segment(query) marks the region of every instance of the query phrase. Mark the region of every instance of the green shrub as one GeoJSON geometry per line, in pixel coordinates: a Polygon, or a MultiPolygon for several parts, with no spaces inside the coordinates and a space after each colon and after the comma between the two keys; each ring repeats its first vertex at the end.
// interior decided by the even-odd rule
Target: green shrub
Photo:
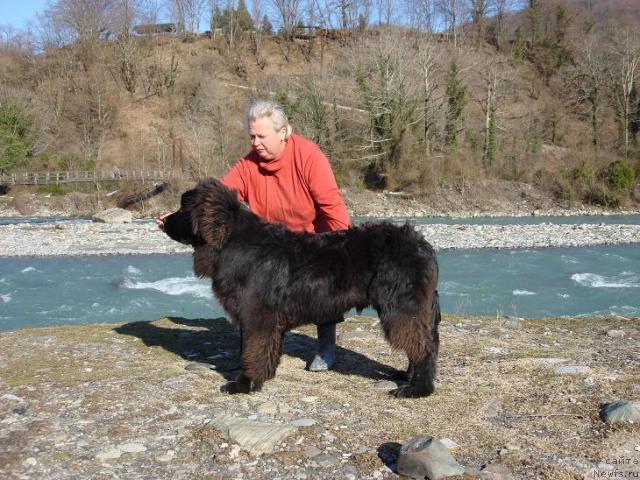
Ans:
{"type": "Polygon", "coordinates": [[[534,172],[531,178],[531,182],[536,186],[540,188],[546,189],[550,189],[554,185],[557,175],[550,172],[544,168],[540,168],[534,172]]]}
{"type": "Polygon", "coordinates": [[[0,103],[0,170],[11,170],[16,167],[23,165],[31,154],[31,150],[33,141],[31,132],[32,120],[31,116],[27,113],[17,104],[13,102],[0,103]]]}
{"type": "Polygon", "coordinates": [[[495,109],[491,109],[489,120],[489,128],[487,133],[486,146],[486,162],[489,166],[493,166],[496,162],[498,150],[497,139],[497,122],[495,109]]]}
{"type": "Polygon", "coordinates": [[[83,165],[86,163],[80,157],[74,154],[65,154],[60,156],[57,163],[58,170],[68,171],[66,170],[91,170],[90,166],[83,165]]]}
{"type": "Polygon", "coordinates": [[[43,194],[48,194],[54,196],[63,196],[67,194],[70,190],[62,185],[50,184],[52,185],[44,185],[38,187],[37,192],[43,194]]]}
{"type": "Polygon", "coordinates": [[[467,90],[460,78],[458,66],[454,59],[450,66],[446,88],[447,106],[445,130],[445,143],[448,148],[456,148],[457,138],[462,126],[464,108],[466,104],[466,98],[467,90]]]}
{"type": "Polygon", "coordinates": [[[618,208],[620,205],[620,197],[615,193],[608,193],[603,189],[598,187],[594,187],[586,194],[585,201],[593,205],[597,205],[609,208],[618,208]]]}
{"type": "Polygon", "coordinates": [[[579,166],[574,168],[572,172],[572,176],[575,182],[579,184],[590,185],[592,184],[596,177],[596,172],[593,166],[583,163],[579,166]]]}
{"type": "Polygon", "coordinates": [[[42,152],[33,158],[32,165],[35,170],[51,170],[53,166],[53,162],[51,156],[46,152],[42,152]]]}
{"type": "Polygon", "coordinates": [[[21,139],[11,136],[9,136],[4,138],[0,139],[0,170],[4,170],[8,171],[23,164],[29,154],[30,150],[28,146],[21,139]]]}
{"type": "Polygon", "coordinates": [[[635,185],[636,181],[636,173],[632,166],[627,161],[621,160],[617,160],[610,163],[602,172],[602,176],[603,178],[611,189],[616,192],[620,192],[632,189],[635,185]]]}
{"type": "Polygon", "coordinates": [[[480,139],[478,134],[475,130],[471,129],[467,129],[464,133],[465,133],[465,139],[468,145],[471,152],[475,153],[479,150],[480,146],[480,139]]]}
{"type": "Polygon", "coordinates": [[[574,198],[574,189],[571,183],[563,176],[558,176],[553,183],[552,187],[552,191],[556,198],[563,200],[569,200],[574,198]]]}

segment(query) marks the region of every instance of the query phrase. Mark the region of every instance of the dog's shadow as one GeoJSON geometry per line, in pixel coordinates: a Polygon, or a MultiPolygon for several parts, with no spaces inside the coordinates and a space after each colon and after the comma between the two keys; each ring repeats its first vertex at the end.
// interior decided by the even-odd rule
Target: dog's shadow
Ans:
{"type": "MultiPolygon", "coordinates": [[[[240,371],[240,333],[223,317],[212,319],[188,319],[180,317],[167,317],[169,321],[187,328],[164,327],[148,322],[133,322],[114,328],[117,333],[139,338],[148,346],[159,346],[189,361],[207,365],[228,380],[234,379],[240,371]]],[[[397,373],[396,369],[378,362],[352,350],[336,346],[336,362],[332,371],[342,374],[357,375],[375,380],[386,379],[397,373]]],[[[285,337],[284,354],[304,360],[308,368],[317,349],[317,342],[315,338],[298,332],[286,332],[285,337]]]]}

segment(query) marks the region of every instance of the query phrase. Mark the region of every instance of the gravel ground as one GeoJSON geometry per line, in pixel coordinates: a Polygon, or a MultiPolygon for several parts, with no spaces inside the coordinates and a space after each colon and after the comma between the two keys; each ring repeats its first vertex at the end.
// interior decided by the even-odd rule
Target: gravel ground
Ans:
{"type": "Polygon", "coordinates": [[[388,347],[374,318],[351,318],[339,325],[336,369],[316,374],[303,369],[313,356],[315,329],[309,326],[287,333],[284,352],[277,374],[259,393],[231,396],[219,392],[220,385],[233,376],[227,365],[235,359],[239,337],[224,319],[162,319],[155,322],[28,329],[0,334],[0,478],[30,480],[114,479],[201,480],[386,480],[408,478],[397,476],[395,462],[399,446],[415,436],[430,435],[453,443],[451,454],[467,471],[455,480],[520,479],[568,480],[602,478],[636,478],[640,462],[640,430],[637,424],[606,425],[598,416],[600,405],[622,399],[637,400],[640,394],[639,319],[608,318],[531,321],[500,318],[443,318],[436,394],[422,399],[394,399],[386,391],[396,386],[387,375],[407,364],[403,354],[388,347]],[[279,439],[270,453],[254,454],[248,431],[254,424],[256,437],[273,444],[261,434],[266,427],[287,428],[288,436],[279,439]],[[242,436],[217,425],[230,418],[248,425],[242,436]]]}
{"type": "MultiPolygon", "coordinates": [[[[0,256],[33,256],[139,254],[191,252],[191,248],[172,241],[152,224],[42,224],[38,225],[0,225],[0,256]]],[[[537,225],[446,225],[442,224],[424,225],[416,227],[437,250],[473,248],[534,248],[635,243],[640,242],[640,225],[612,224],[594,224],[562,225],[545,223],[537,225]]]]}

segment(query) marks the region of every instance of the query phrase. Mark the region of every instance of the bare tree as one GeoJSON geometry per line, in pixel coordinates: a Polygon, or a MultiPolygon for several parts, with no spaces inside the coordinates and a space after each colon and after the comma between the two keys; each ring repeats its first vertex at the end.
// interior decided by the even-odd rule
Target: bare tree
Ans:
{"type": "Polygon", "coordinates": [[[140,73],[139,69],[140,59],[139,47],[137,42],[128,36],[122,35],[115,40],[115,69],[111,69],[113,77],[116,81],[120,80],[127,91],[132,94],[135,93],[137,86],[140,73]]]}
{"type": "Polygon", "coordinates": [[[206,0],[167,0],[167,9],[169,10],[171,17],[177,25],[178,31],[185,33],[196,33],[205,10],[206,0]]]}
{"type": "Polygon", "coordinates": [[[62,41],[69,42],[76,40],[87,41],[96,39],[105,34],[119,31],[124,23],[125,10],[128,2],[120,0],[59,0],[50,5],[48,9],[44,11],[44,16],[58,32],[62,41]]]}
{"type": "Polygon", "coordinates": [[[458,47],[460,34],[459,25],[463,18],[463,5],[462,0],[437,0],[436,7],[443,20],[445,29],[451,36],[454,48],[458,47]]]}
{"type": "Polygon", "coordinates": [[[439,61],[442,51],[435,42],[430,35],[424,35],[418,46],[418,63],[422,76],[422,98],[423,134],[424,150],[426,157],[430,156],[433,147],[432,142],[436,130],[438,105],[442,104],[436,100],[436,93],[438,89],[438,81],[441,75],[439,61]]]}
{"type": "Polygon", "coordinates": [[[488,14],[490,4],[488,0],[468,0],[468,5],[467,7],[470,14],[475,35],[475,43],[478,47],[484,39],[486,18],[488,14]]]}
{"type": "Polygon", "coordinates": [[[162,9],[161,0],[138,0],[138,5],[139,19],[141,23],[146,24],[157,24],[159,21],[162,9]]]}
{"type": "Polygon", "coordinates": [[[330,25],[331,19],[330,2],[323,0],[309,0],[306,4],[306,14],[309,25],[314,26],[318,26],[328,28],[330,25]]]}
{"type": "Polygon", "coordinates": [[[419,31],[428,32],[432,32],[435,30],[436,18],[435,0],[405,0],[405,8],[407,17],[411,26],[419,31]]]}
{"type": "Polygon", "coordinates": [[[479,88],[478,91],[484,91],[483,95],[474,99],[480,108],[484,115],[484,134],[483,161],[485,168],[489,168],[494,165],[496,153],[497,135],[497,122],[501,108],[505,102],[509,90],[509,86],[513,84],[516,74],[508,65],[505,59],[497,57],[491,57],[482,67],[479,73],[481,78],[484,83],[483,88],[479,88]]]}
{"type": "Polygon", "coordinates": [[[339,13],[338,15],[340,1],[332,0],[312,0],[307,3],[308,17],[310,23],[326,28],[337,28],[342,25],[339,13]]]}
{"type": "Polygon", "coordinates": [[[242,27],[238,13],[238,10],[234,8],[234,3],[232,0],[228,0],[223,14],[224,18],[224,23],[222,26],[224,36],[227,47],[227,51],[231,53],[235,50],[235,46],[239,36],[242,31],[242,27]]]}
{"type": "Polygon", "coordinates": [[[74,55],[86,72],[97,57],[96,45],[100,37],[108,37],[115,33],[127,32],[133,17],[130,13],[134,10],[129,8],[130,1],[124,0],[59,0],[51,4],[43,13],[38,15],[41,48],[71,46],[74,55]]]}
{"type": "Polygon", "coordinates": [[[361,148],[368,153],[364,159],[367,163],[365,181],[368,186],[375,188],[388,188],[390,173],[399,169],[405,143],[413,126],[420,122],[420,109],[422,97],[418,92],[419,87],[414,81],[414,53],[406,42],[400,42],[397,37],[382,34],[370,44],[364,44],[364,51],[357,53],[361,59],[356,75],[356,80],[363,97],[364,108],[369,114],[369,132],[368,145],[361,148]]]}
{"type": "Polygon", "coordinates": [[[493,23],[492,27],[493,31],[494,42],[497,49],[501,50],[504,39],[504,30],[507,12],[513,9],[515,0],[492,0],[493,23]]]}
{"type": "Polygon", "coordinates": [[[317,25],[329,28],[344,28],[342,29],[361,27],[366,27],[370,23],[373,7],[372,0],[310,0],[307,5],[309,21],[317,25]]]}
{"type": "Polygon", "coordinates": [[[220,6],[220,0],[208,0],[209,27],[209,28],[212,33],[213,38],[215,38],[215,29],[220,27],[216,23],[216,16],[220,14],[221,11],[220,6]]]}
{"type": "Polygon", "coordinates": [[[0,24],[0,49],[12,49],[14,45],[14,40],[17,35],[17,31],[10,25],[0,24]]]}
{"type": "Polygon", "coordinates": [[[373,6],[371,0],[360,0],[358,3],[358,7],[356,11],[358,16],[358,26],[368,26],[371,21],[371,17],[373,6]]]}
{"type": "Polygon", "coordinates": [[[528,0],[528,7],[526,11],[526,16],[529,24],[530,42],[531,47],[537,45],[540,39],[540,32],[542,20],[542,0],[528,0]]]}
{"type": "Polygon", "coordinates": [[[261,0],[251,0],[249,10],[252,19],[257,31],[261,30],[260,26],[263,18],[263,14],[261,0]]]}
{"type": "Polygon", "coordinates": [[[625,30],[614,38],[614,58],[613,67],[609,73],[613,103],[617,114],[619,139],[626,157],[628,153],[630,140],[630,131],[629,127],[635,107],[632,103],[632,99],[635,82],[640,74],[640,39],[637,32],[629,30],[625,30]]]}
{"type": "Polygon", "coordinates": [[[344,29],[368,25],[370,18],[372,5],[371,4],[371,0],[337,0],[336,4],[340,19],[340,26],[344,29]]]}
{"type": "Polygon", "coordinates": [[[278,13],[282,24],[282,30],[286,36],[290,36],[293,29],[300,17],[300,10],[302,2],[301,0],[271,0],[272,4],[278,13]]]}
{"type": "Polygon", "coordinates": [[[607,80],[607,73],[610,69],[608,55],[604,52],[598,50],[600,39],[590,36],[583,39],[575,57],[575,64],[567,70],[566,75],[565,87],[570,107],[580,110],[586,106],[591,126],[591,144],[597,149],[600,144],[600,126],[601,122],[600,113],[606,92],[607,80]]]}
{"type": "Polygon", "coordinates": [[[394,18],[394,4],[393,0],[376,0],[376,5],[378,12],[379,23],[385,25],[392,25],[394,18]]]}

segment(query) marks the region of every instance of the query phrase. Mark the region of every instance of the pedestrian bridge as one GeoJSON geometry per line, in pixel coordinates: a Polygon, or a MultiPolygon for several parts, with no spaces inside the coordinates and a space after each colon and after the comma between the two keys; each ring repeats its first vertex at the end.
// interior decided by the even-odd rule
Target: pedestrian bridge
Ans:
{"type": "Polygon", "coordinates": [[[162,170],[114,170],[110,171],[53,171],[31,172],[22,172],[6,173],[0,174],[0,185],[43,185],[90,182],[111,181],[169,181],[171,176],[170,172],[162,170]]]}

